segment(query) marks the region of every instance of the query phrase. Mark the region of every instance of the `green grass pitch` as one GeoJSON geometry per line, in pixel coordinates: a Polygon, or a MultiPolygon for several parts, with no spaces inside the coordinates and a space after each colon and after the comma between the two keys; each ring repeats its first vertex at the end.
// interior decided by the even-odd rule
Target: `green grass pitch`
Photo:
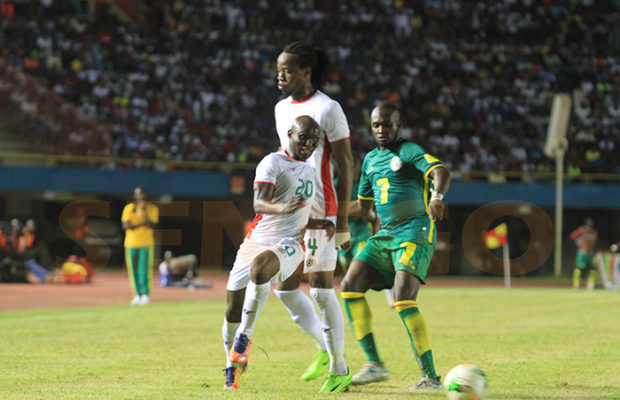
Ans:
{"type": "MultiPolygon", "coordinates": [[[[241,391],[230,392],[222,390],[224,357],[220,331],[224,307],[224,301],[154,303],[146,307],[123,306],[6,312],[0,314],[0,399],[281,399],[294,400],[336,397],[347,399],[444,399],[444,393],[412,393],[407,390],[420,376],[403,327],[396,313],[387,306],[383,294],[372,292],[368,296],[373,314],[373,325],[379,351],[392,375],[387,382],[355,388],[344,394],[317,394],[323,379],[306,383],[298,380],[316,350],[310,341],[295,325],[277,299],[270,297],[255,331],[249,369],[243,377],[241,391]]],[[[600,290],[590,292],[559,288],[428,288],[422,289],[418,300],[429,326],[437,370],[442,375],[459,363],[476,363],[487,373],[490,384],[489,399],[620,399],[620,293],[600,290]]],[[[346,336],[348,364],[355,371],[364,364],[364,356],[347,325],[346,336]]]]}

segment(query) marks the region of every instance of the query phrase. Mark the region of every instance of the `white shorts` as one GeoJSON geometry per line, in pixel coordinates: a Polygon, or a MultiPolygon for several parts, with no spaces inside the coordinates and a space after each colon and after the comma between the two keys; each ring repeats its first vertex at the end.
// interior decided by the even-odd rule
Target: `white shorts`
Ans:
{"type": "Polygon", "coordinates": [[[290,238],[282,239],[277,245],[259,245],[254,238],[244,239],[239,249],[232,269],[230,272],[226,290],[235,291],[245,289],[250,281],[250,266],[255,257],[267,250],[271,251],[278,257],[280,264],[280,270],[271,280],[272,284],[280,283],[290,277],[304,259],[304,254],[302,246],[297,240],[290,238]]]}
{"type": "Polygon", "coordinates": [[[335,271],[338,252],[335,243],[335,234],[329,241],[327,238],[327,232],[323,229],[307,229],[304,238],[305,248],[306,246],[305,252],[304,273],[312,272],[335,271]]]}

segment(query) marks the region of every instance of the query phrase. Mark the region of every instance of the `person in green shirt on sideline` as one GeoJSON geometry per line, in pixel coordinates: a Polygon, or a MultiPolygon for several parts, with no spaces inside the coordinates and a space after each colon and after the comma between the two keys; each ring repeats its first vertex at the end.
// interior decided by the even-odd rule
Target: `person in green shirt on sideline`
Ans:
{"type": "Polygon", "coordinates": [[[366,355],[368,362],[353,378],[353,384],[361,385],[388,379],[389,373],[378,354],[371,327],[371,313],[364,295],[370,289],[379,290],[392,287],[395,301],[394,306],[405,326],[413,352],[421,371],[422,378],[410,390],[433,390],[441,388],[441,381],[435,370],[427,325],[416,301],[418,292],[425,279],[436,244],[437,236],[435,224],[436,220],[446,218],[448,211],[443,199],[448,190],[450,179],[449,173],[439,160],[426,152],[418,145],[399,136],[401,126],[400,113],[393,103],[382,103],[371,112],[371,129],[378,146],[366,155],[363,163],[358,192],[358,203],[362,215],[367,215],[374,202],[382,228],[367,243],[351,264],[341,285],[345,309],[357,339],[366,355]]]}

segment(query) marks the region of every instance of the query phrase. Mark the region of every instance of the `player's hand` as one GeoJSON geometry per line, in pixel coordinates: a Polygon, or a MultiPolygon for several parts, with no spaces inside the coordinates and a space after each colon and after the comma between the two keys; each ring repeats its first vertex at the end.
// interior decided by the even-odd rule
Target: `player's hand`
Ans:
{"type": "Polygon", "coordinates": [[[301,195],[298,195],[294,196],[286,202],[284,206],[283,213],[290,213],[294,211],[303,207],[304,207],[306,199],[302,196],[301,195]]]}
{"type": "Polygon", "coordinates": [[[327,235],[327,239],[329,240],[333,237],[336,232],[336,228],[334,224],[330,221],[329,220],[325,220],[325,225],[324,229],[325,229],[327,235]]]}
{"type": "Polygon", "coordinates": [[[144,201],[138,201],[135,207],[135,213],[139,216],[144,217],[146,212],[146,205],[144,201]]]}
{"type": "Polygon", "coordinates": [[[440,220],[448,218],[448,208],[447,204],[440,200],[432,200],[429,205],[429,216],[432,221],[440,220]]]}
{"type": "Polygon", "coordinates": [[[377,214],[375,209],[376,208],[372,207],[368,210],[368,212],[366,216],[367,221],[373,223],[375,222],[377,218],[377,214]]]}
{"type": "Polygon", "coordinates": [[[350,242],[350,234],[348,222],[348,218],[338,217],[336,227],[336,236],[335,243],[336,241],[336,246],[343,250],[347,250],[351,247],[350,242]]]}

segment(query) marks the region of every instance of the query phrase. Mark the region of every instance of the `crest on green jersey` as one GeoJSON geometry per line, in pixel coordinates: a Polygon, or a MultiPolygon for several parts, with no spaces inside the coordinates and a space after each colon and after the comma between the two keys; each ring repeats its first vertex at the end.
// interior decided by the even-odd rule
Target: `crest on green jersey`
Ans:
{"type": "Polygon", "coordinates": [[[391,161],[390,166],[390,167],[392,170],[393,171],[398,171],[402,166],[402,161],[398,156],[394,156],[391,161]]]}

